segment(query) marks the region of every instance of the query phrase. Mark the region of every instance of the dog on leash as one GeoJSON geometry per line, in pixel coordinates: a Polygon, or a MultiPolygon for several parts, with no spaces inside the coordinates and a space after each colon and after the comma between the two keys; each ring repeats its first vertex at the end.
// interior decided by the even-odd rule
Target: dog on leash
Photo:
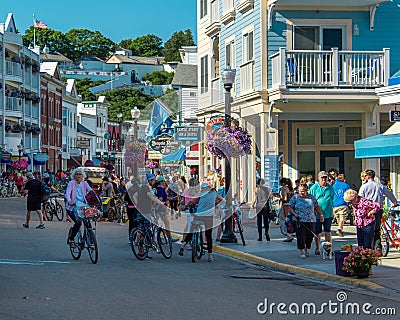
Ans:
{"type": "Polygon", "coordinates": [[[332,243],[327,241],[322,241],[320,245],[321,258],[325,260],[326,259],[332,260],[333,258],[333,256],[332,243]]]}

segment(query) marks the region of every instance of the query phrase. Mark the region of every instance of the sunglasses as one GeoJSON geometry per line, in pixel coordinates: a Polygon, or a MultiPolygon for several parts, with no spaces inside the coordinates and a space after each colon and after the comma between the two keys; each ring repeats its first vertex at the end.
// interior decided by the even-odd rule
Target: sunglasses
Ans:
{"type": "Polygon", "coordinates": [[[75,175],[82,175],[82,173],[75,173],[75,175]]]}

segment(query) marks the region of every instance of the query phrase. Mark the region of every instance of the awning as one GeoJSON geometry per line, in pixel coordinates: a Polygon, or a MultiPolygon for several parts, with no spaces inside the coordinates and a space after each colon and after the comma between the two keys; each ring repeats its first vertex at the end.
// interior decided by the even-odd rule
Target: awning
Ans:
{"type": "Polygon", "coordinates": [[[170,161],[182,161],[186,159],[186,148],[181,148],[176,151],[162,158],[161,161],[165,162],[170,161]]]}
{"type": "Polygon", "coordinates": [[[355,158],[374,158],[387,157],[400,156],[400,133],[395,134],[390,134],[386,135],[384,134],[380,134],[362,139],[354,142],[355,152],[355,158]]]}

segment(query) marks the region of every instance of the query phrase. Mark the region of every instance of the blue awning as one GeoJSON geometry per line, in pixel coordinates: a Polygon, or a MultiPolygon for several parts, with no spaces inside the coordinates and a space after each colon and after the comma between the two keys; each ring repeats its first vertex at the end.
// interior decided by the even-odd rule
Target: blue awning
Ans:
{"type": "Polygon", "coordinates": [[[182,161],[186,159],[186,148],[182,148],[166,156],[161,159],[163,161],[182,161]]]}
{"type": "Polygon", "coordinates": [[[387,157],[400,156],[400,134],[379,134],[374,136],[368,137],[354,142],[355,152],[355,158],[376,158],[387,157]]]}

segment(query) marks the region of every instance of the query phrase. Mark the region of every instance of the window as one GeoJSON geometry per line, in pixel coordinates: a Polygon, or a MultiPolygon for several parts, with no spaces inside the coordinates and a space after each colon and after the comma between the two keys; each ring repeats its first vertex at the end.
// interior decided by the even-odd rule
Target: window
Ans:
{"type": "Polygon", "coordinates": [[[236,54],[235,47],[235,43],[233,39],[232,41],[227,44],[225,48],[226,58],[226,67],[230,65],[231,69],[236,69],[236,57],[235,52],[236,54]]]}
{"type": "Polygon", "coordinates": [[[244,34],[243,37],[243,63],[253,60],[254,49],[253,48],[253,31],[251,31],[249,32],[244,34]]]}
{"type": "Polygon", "coordinates": [[[223,0],[223,15],[224,15],[230,12],[234,9],[234,0],[223,0]]]}
{"type": "Polygon", "coordinates": [[[62,110],[62,125],[65,126],[67,125],[67,110],[62,110]]]}
{"type": "Polygon", "coordinates": [[[207,0],[200,0],[200,19],[201,19],[205,16],[207,15],[207,0]]]}
{"type": "Polygon", "coordinates": [[[313,151],[300,151],[296,153],[298,154],[297,155],[298,171],[299,177],[310,175],[315,175],[315,152],[313,151]]]}
{"type": "Polygon", "coordinates": [[[315,145],[315,128],[313,127],[299,127],[301,128],[297,128],[297,145],[315,145]]]}
{"type": "Polygon", "coordinates": [[[320,129],[321,137],[321,144],[324,145],[332,145],[339,144],[339,127],[326,127],[320,129]]]}
{"type": "Polygon", "coordinates": [[[354,141],[361,139],[361,127],[346,127],[345,130],[345,144],[349,144],[353,145],[354,141]]]}
{"type": "Polygon", "coordinates": [[[208,55],[207,55],[203,57],[202,56],[200,65],[201,71],[201,93],[209,92],[208,91],[208,55]]]}

